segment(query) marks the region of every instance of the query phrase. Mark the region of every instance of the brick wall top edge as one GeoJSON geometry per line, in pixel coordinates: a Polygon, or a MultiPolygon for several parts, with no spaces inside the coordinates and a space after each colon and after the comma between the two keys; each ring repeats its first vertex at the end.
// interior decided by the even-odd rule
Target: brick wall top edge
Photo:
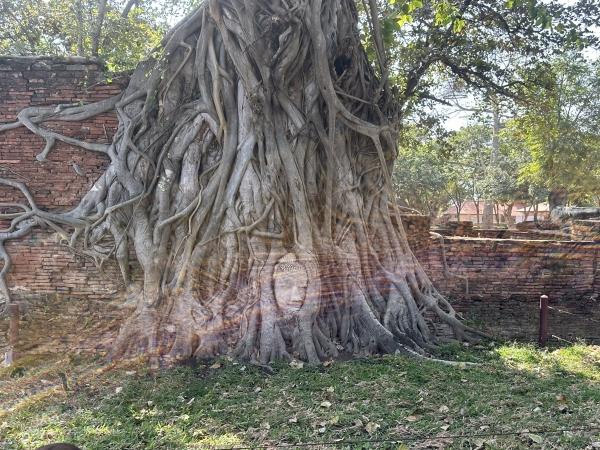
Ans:
{"type": "Polygon", "coordinates": [[[407,217],[408,218],[421,218],[424,220],[430,218],[429,216],[420,214],[409,213],[401,212],[400,217],[403,218],[407,217]]]}
{"type": "Polygon", "coordinates": [[[446,236],[443,238],[447,241],[458,242],[468,242],[473,244],[480,243],[498,243],[507,245],[511,244],[522,245],[525,243],[533,245],[538,244],[542,246],[546,245],[567,246],[574,246],[576,247],[587,246],[591,247],[600,246],[600,242],[591,240],[573,241],[525,239],[511,239],[474,237],[456,236],[446,236]]]}
{"type": "Polygon", "coordinates": [[[99,58],[76,56],[63,56],[41,55],[24,56],[0,55],[0,64],[8,64],[12,63],[19,64],[29,64],[37,62],[49,62],[59,64],[71,64],[92,65],[96,65],[104,69],[106,64],[99,58]]]}
{"type": "MultiPolygon", "coordinates": [[[[95,83],[110,85],[117,85],[123,88],[127,85],[133,71],[110,72],[101,59],[75,56],[14,56],[0,55],[0,82],[9,83],[8,86],[17,89],[18,80],[22,78],[27,80],[33,77],[35,82],[40,82],[48,77],[44,74],[50,74],[49,78],[55,85],[60,79],[68,84],[69,80],[75,80],[82,79],[84,75],[93,77],[95,83]],[[72,76],[62,75],[65,73],[72,73],[72,76]]],[[[35,88],[40,89],[49,88],[44,84],[40,84],[35,88]]],[[[10,89],[5,89],[0,94],[10,95],[10,89]]],[[[26,90],[34,92],[34,88],[20,86],[26,90]]],[[[51,88],[57,90],[56,85],[51,88]]]]}

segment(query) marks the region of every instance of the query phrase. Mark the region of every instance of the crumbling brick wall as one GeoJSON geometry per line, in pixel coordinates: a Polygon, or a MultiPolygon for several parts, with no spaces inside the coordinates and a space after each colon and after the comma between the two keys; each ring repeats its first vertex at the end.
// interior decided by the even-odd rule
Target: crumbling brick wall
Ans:
{"type": "Polygon", "coordinates": [[[578,338],[600,341],[600,242],[586,241],[560,241],[470,238],[464,237],[445,237],[444,242],[448,272],[468,277],[468,294],[464,279],[453,276],[444,275],[441,243],[433,240],[425,252],[420,252],[421,261],[439,290],[451,298],[456,308],[475,323],[495,335],[510,338],[532,339],[536,337],[539,297],[544,294],[549,296],[551,307],[556,308],[550,312],[550,332],[562,338],[572,340],[578,338]]]}
{"type": "MultiPolygon", "coordinates": [[[[36,340],[57,350],[77,347],[77,341],[70,342],[68,337],[77,339],[76,327],[85,323],[92,327],[103,321],[108,322],[111,315],[99,302],[109,302],[122,288],[119,270],[112,261],[99,270],[90,260],[76,255],[64,245],[59,243],[54,233],[38,229],[22,240],[8,242],[5,247],[12,258],[13,266],[7,279],[13,296],[19,302],[22,311],[21,342],[24,348],[32,348],[36,340]],[[51,342],[54,336],[63,336],[63,346],[58,342],[51,342]],[[45,306],[50,303],[57,307],[50,309],[45,306]],[[33,331],[27,325],[34,322],[33,331]]],[[[14,122],[21,109],[28,107],[98,101],[121,93],[127,77],[116,77],[111,83],[106,77],[102,65],[96,61],[82,58],[24,57],[0,57],[0,123],[14,122]]],[[[58,142],[45,161],[38,161],[36,157],[44,147],[44,140],[21,127],[0,133],[0,177],[21,181],[28,186],[38,206],[51,211],[65,211],[75,206],[108,165],[108,158],[103,155],[58,142]]],[[[95,118],[80,122],[50,122],[42,125],[70,137],[98,142],[109,142],[118,124],[115,114],[104,114],[95,118]]],[[[0,203],[25,202],[21,192],[0,185],[0,203]]],[[[0,322],[0,348],[5,344],[6,320],[0,322]]],[[[0,222],[0,228],[6,228],[7,222],[0,222]]]]}
{"type": "MultiPolygon", "coordinates": [[[[23,127],[0,133],[0,176],[23,182],[27,185],[39,207],[53,211],[64,211],[74,207],[106,168],[109,159],[104,155],[84,150],[58,141],[45,161],[38,161],[36,157],[44,147],[44,140],[23,127]]],[[[55,58],[1,57],[0,62],[0,123],[12,122],[23,108],[30,106],[54,105],[97,101],[120,93],[126,80],[122,78],[110,84],[106,79],[102,65],[96,61],[82,58],[55,58]]],[[[15,266],[7,278],[16,298],[33,295],[58,293],[75,296],[86,296],[92,299],[107,298],[119,289],[119,276],[114,264],[108,264],[101,272],[88,260],[78,257],[63,245],[59,245],[54,234],[39,230],[23,240],[9,242],[6,246],[15,266]]],[[[104,114],[95,118],[80,122],[52,122],[42,125],[70,137],[97,142],[109,142],[117,126],[115,114],[104,114]]],[[[0,198],[2,202],[25,202],[22,193],[0,185],[0,198]]]]}
{"type": "Polygon", "coordinates": [[[401,222],[406,233],[409,244],[413,251],[418,252],[429,247],[431,239],[430,233],[431,223],[431,217],[424,215],[410,214],[410,215],[401,215],[401,222]]]}
{"type": "Polygon", "coordinates": [[[600,219],[589,219],[587,220],[577,220],[572,222],[571,229],[572,240],[591,240],[600,241],[600,219]]]}

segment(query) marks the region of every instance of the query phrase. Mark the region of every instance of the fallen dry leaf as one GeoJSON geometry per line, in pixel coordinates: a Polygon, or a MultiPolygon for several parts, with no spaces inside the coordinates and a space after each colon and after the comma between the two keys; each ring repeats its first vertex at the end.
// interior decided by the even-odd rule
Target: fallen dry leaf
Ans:
{"type": "Polygon", "coordinates": [[[372,434],[376,432],[380,427],[380,425],[374,422],[368,422],[365,427],[365,431],[366,429],[367,433],[372,434]]]}
{"type": "Polygon", "coordinates": [[[527,437],[533,442],[537,444],[539,444],[543,442],[543,438],[541,436],[534,434],[528,434],[527,437]]]}
{"type": "Polygon", "coordinates": [[[483,439],[476,439],[472,442],[475,446],[475,450],[481,450],[485,448],[486,446],[486,441],[483,439]]]}
{"type": "Polygon", "coordinates": [[[292,360],[289,365],[293,368],[296,369],[302,369],[304,365],[304,364],[302,361],[292,360]]]}

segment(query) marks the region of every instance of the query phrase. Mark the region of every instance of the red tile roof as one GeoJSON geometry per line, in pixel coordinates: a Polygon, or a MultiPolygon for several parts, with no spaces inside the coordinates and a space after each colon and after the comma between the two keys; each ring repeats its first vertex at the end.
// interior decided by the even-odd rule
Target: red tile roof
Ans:
{"type": "MultiPolygon", "coordinates": [[[[461,215],[477,215],[477,208],[476,210],[477,203],[474,201],[466,201],[463,205],[461,209],[461,215]]],[[[515,215],[517,211],[523,212],[523,209],[528,206],[526,202],[518,201],[514,203],[512,210],[512,214],[515,215]]],[[[456,208],[453,204],[442,215],[457,215],[456,208]]],[[[485,201],[479,201],[479,214],[483,214],[484,205],[485,201]]],[[[498,205],[500,215],[504,213],[507,208],[506,205],[498,205]]],[[[548,211],[547,204],[540,204],[538,211],[548,211]],[[545,205],[545,209],[541,208],[545,205]]]]}

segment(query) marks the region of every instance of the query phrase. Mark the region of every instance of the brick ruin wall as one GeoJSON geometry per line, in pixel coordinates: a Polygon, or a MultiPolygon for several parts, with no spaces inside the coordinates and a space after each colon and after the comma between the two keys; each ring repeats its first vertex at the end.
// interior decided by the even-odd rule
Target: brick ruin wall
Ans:
{"type": "Polygon", "coordinates": [[[423,251],[417,251],[426,270],[439,290],[451,298],[457,310],[476,325],[497,336],[512,339],[535,340],[537,336],[539,297],[544,294],[549,296],[551,309],[549,331],[558,338],[570,341],[581,339],[600,342],[600,241],[556,241],[446,237],[443,242],[448,270],[444,271],[442,244],[439,240],[432,241],[430,246],[423,251]],[[468,292],[465,280],[455,275],[468,278],[468,292]]]}
{"type": "MultiPolygon", "coordinates": [[[[582,320],[588,318],[600,321],[600,242],[542,241],[538,240],[504,239],[492,234],[491,238],[446,236],[444,242],[448,271],[444,270],[440,240],[430,234],[429,217],[410,215],[402,218],[411,246],[438,288],[450,297],[458,310],[471,322],[495,335],[507,338],[533,339],[536,335],[538,295],[545,293],[550,296],[552,306],[576,315],[571,317],[551,310],[550,332],[565,339],[586,338],[600,340],[599,322],[582,320]],[[455,274],[469,277],[469,296],[465,291],[465,282],[455,274]]],[[[9,285],[22,310],[22,350],[36,348],[46,351],[103,349],[114,336],[123,312],[116,306],[123,301],[123,287],[117,265],[111,261],[99,269],[89,260],[76,255],[57,241],[53,233],[39,230],[23,240],[8,243],[6,247],[13,259],[14,266],[8,278],[9,285]],[[86,340],[84,331],[97,328],[99,332],[93,342],[86,340]],[[46,324],[42,330],[28,324],[46,324]]],[[[96,101],[118,93],[124,88],[125,78],[109,83],[97,61],[76,58],[2,58],[0,62],[0,123],[12,122],[20,110],[29,106],[96,101]]],[[[73,207],[103,171],[108,162],[104,156],[59,143],[43,163],[35,158],[44,145],[43,140],[22,127],[0,134],[0,176],[26,182],[40,207],[61,212],[73,207]],[[75,163],[84,174],[79,176],[73,168],[75,163]]],[[[45,124],[51,128],[71,137],[105,142],[111,138],[118,124],[113,114],[106,114],[84,122],[45,124]]],[[[24,201],[18,192],[0,186],[0,202],[24,201]]],[[[0,351],[5,343],[6,320],[0,320],[0,351]]]]}
{"type": "MultiPolygon", "coordinates": [[[[121,290],[119,270],[112,261],[99,270],[90,260],[76,255],[58,242],[54,233],[37,230],[24,239],[6,243],[6,250],[12,257],[13,266],[7,280],[14,298],[19,302],[23,315],[22,331],[27,334],[27,321],[46,323],[49,327],[36,333],[22,335],[25,349],[31,347],[36,340],[43,342],[39,335],[46,335],[45,342],[61,343],[66,335],[76,335],[62,330],[77,330],[81,323],[100,323],[109,316],[105,304],[113,299],[121,290]]],[[[38,161],[36,157],[44,147],[44,140],[23,127],[0,133],[0,176],[26,183],[39,207],[53,211],[65,211],[75,206],[108,165],[108,158],[58,141],[44,162],[38,161]]],[[[106,80],[102,66],[96,61],[80,58],[20,58],[0,57],[0,123],[12,122],[24,107],[98,101],[120,93],[127,79],[122,78],[110,83],[106,80]]],[[[117,126],[115,114],[104,114],[83,122],[48,122],[43,126],[70,137],[100,142],[109,142],[117,126]]],[[[0,185],[0,203],[16,202],[23,203],[25,198],[17,191],[0,185]]],[[[6,321],[0,321],[0,348],[5,338],[6,321]]],[[[8,223],[0,221],[0,228],[5,228],[8,223]]]]}

